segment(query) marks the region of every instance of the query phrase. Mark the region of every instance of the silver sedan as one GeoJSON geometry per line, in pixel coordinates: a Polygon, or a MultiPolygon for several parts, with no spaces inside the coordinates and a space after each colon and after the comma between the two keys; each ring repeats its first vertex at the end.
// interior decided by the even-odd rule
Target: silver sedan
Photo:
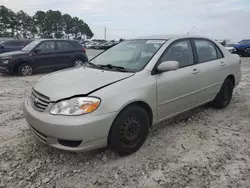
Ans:
{"type": "Polygon", "coordinates": [[[228,106],[231,100],[234,88],[239,84],[241,77],[241,61],[238,55],[231,54],[220,44],[208,38],[192,36],[153,36],[124,41],[99,55],[91,60],[84,66],[60,71],[50,74],[40,79],[24,102],[24,113],[29,126],[38,139],[51,146],[68,151],[83,151],[108,146],[121,155],[127,155],[136,151],[142,146],[149,132],[150,127],[171,117],[206,103],[210,103],[217,108],[224,108],[228,106]]]}

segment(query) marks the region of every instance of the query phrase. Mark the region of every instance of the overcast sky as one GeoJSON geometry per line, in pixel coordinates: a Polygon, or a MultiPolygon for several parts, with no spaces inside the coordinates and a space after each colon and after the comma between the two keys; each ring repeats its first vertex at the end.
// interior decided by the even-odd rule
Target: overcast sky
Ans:
{"type": "Polygon", "coordinates": [[[194,26],[193,34],[203,35],[214,38],[228,38],[234,40],[239,40],[243,38],[250,38],[250,0],[153,0],[69,0],[0,0],[1,4],[15,11],[22,10],[32,15],[38,10],[46,11],[50,9],[55,10],[59,10],[63,13],[67,13],[72,16],[76,16],[84,20],[90,27],[95,34],[94,38],[104,38],[104,27],[107,26],[107,38],[110,39],[123,37],[126,38],[156,34],[181,34],[186,33],[194,26]]]}

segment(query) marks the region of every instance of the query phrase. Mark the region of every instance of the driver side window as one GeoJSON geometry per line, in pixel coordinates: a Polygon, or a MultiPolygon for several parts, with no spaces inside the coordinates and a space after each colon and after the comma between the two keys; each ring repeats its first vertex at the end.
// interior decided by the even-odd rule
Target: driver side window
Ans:
{"type": "Polygon", "coordinates": [[[47,41],[49,42],[44,42],[37,47],[36,49],[42,50],[40,51],[42,52],[47,52],[54,51],[55,47],[54,42],[51,42],[47,41]]]}
{"type": "Polygon", "coordinates": [[[183,41],[175,42],[164,52],[164,53],[162,57],[161,58],[161,62],[166,61],[177,61],[179,64],[179,68],[180,68],[192,65],[194,64],[194,59],[193,52],[191,44],[192,43],[188,40],[181,40],[183,41]]]}

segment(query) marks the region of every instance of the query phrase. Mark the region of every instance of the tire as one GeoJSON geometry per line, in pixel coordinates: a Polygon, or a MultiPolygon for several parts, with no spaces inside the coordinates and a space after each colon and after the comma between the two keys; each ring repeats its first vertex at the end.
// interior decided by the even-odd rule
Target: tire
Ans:
{"type": "Polygon", "coordinates": [[[31,65],[27,63],[23,63],[25,64],[21,64],[18,68],[18,75],[23,76],[29,76],[33,74],[33,69],[31,65]]]}
{"type": "Polygon", "coordinates": [[[86,61],[81,60],[83,59],[77,58],[75,59],[74,59],[73,63],[73,67],[80,67],[84,65],[86,61]]]}
{"type": "Polygon", "coordinates": [[[219,92],[212,103],[215,108],[222,109],[227,107],[231,101],[233,93],[234,85],[232,81],[228,78],[227,78],[222,85],[220,90],[219,92]]]}
{"type": "Polygon", "coordinates": [[[116,152],[120,155],[123,156],[131,154],[135,152],[142,146],[146,139],[149,131],[150,123],[150,119],[148,114],[146,110],[137,105],[132,105],[127,107],[119,113],[112,125],[111,128],[109,135],[108,141],[108,145],[112,150],[116,152]]]}

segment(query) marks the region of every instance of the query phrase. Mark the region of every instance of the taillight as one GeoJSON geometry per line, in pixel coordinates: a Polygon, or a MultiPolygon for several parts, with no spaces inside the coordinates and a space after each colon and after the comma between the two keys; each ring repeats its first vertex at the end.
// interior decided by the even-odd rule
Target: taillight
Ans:
{"type": "Polygon", "coordinates": [[[84,48],[83,47],[83,52],[86,53],[86,49],[84,48]]]}

